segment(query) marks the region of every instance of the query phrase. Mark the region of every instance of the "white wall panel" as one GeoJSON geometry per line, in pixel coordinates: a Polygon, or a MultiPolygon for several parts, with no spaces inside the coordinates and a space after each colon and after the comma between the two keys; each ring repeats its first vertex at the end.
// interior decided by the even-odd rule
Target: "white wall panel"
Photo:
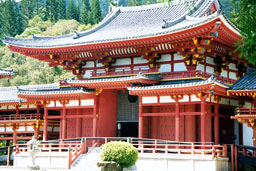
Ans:
{"type": "Polygon", "coordinates": [[[171,61],[171,55],[169,54],[163,54],[159,60],[156,61],[158,62],[171,61]]]}
{"type": "Polygon", "coordinates": [[[160,96],[160,103],[166,103],[175,102],[175,100],[174,100],[169,96],[160,96]]]}
{"type": "Polygon", "coordinates": [[[152,97],[142,97],[142,103],[157,103],[158,102],[157,97],[158,96],[154,96],[152,97]]]}
{"type": "Polygon", "coordinates": [[[183,56],[182,56],[179,54],[175,53],[174,56],[174,60],[183,60],[184,59],[183,56]]]}
{"type": "Polygon", "coordinates": [[[73,106],[79,106],[79,101],[77,100],[71,100],[70,99],[69,104],[65,105],[68,107],[73,106]]]}
{"type": "Polygon", "coordinates": [[[94,99],[88,99],[84,100],[81,100],[81,106],[90,106],[94,105],[94,99]]]}
{"type": "Polygon", "coordinates": [[[181,71],[187,71],[187,69],[184,63],[184,62],[180,63],[174,63],[174,72],[181,71]]]}
{"type": "Polygon", "coordinates": [[[112,63],[113,66],[124,65],[130,65],[131,63],[131,59],[129,58],[122,58],[120,59],[116,59],[116,61],[113,65],[112,63]]]}
{"type": "Polygon", "coordinates": [[[147,60],[142,57],[136,57],[132,59],[134,60],[133,63],[136,64],[143,64],[147,63],[147,60]]]}
{"type": "Polygon", "coordinates": [[[162,72],[171,72],[171,64],[161,64],[159,70],[157,71],[162,72]]]}

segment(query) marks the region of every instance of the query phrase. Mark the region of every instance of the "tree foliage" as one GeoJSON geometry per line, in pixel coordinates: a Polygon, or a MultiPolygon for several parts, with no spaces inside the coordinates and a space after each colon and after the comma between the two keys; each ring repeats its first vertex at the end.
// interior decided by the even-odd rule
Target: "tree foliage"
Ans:
{"type": "Polygon", "coordinates": [[[254,0],[240,0],[238,1],[234,1],[234,5],[237,7],[234,12],[233,17],[233,21],[236,21],[236,23],[240,30],[243,37],[242,40],[237,43],[238,49],[241,53],[240,54],[241,57],[245,57],[252,65],[256,66],[256,16],[256,1],[254,0]]]}

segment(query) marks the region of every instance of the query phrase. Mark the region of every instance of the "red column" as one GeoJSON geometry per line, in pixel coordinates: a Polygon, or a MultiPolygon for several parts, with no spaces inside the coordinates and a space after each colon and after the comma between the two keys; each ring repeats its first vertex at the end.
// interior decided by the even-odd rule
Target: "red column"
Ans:
{"type": "MultiPolygon", "coordinates": [[[[60,119],[60,123],[59,134],[59,139],[62,139],[62,119],[60,119]]],[[[60,116],[63,116],[63,112],[64,111],[60,110],[60,116]]]]}
{"type": "Polygon", "coordinates": [[[254,126],[253,129],[253,138],[252,136],[253,140],[253,144],[256,148],[256,126],[254,126]]]}
{"type": "Polygon", "coordinates": [[[63,113],[62,118],[62,139],[66,139],[67,133],[67,125],[66,112],[66,108],[64,103],[63,105],[63,111],[62,115],[63,113]]]}
{"type": "Polygon", "coordinates": [[[37,140],[38,140],[39,136],[39,128],[37,128],[36,124],[34,127],[34,135],[37,140]]]}
{"type": "Polygon", "coordinates": [[[180,141],[180,108],[179,110],[180,107],[179,102],[176,102],[175,113],[176,113],[175,116],[175,141],[180,141]]]}
{"type": "Polygon", "coordinates": [[[41,106],[37,105],[37,118],[40,119],[38,118],[40,114],[40,107],[41,106]]]}
{"type": "MultiPolygon", "coordinates": [[[[188,142],[195,142],[196,140],[196,116],[194,115],[189,115],[189,114],[185,116],[185,126],[184,124],[185,130],[185,141],[188,142]]],[[[185,111],[188,112],[196,112],[195,106],[196,108],[195,104],[188,104],[186,105],[185,106],[185,111]]]]}
{"type": "Polygon", "coordinates": [[[16,117],[19,117],[19,105],[17,105],[16,108],[16,117]]]}
{"type": "MultiPolygon", "coordinates": [[[[81,127],[82,119],[80,118],[76,118],[76,138],[77,138],[82,136],[81,131],[81,127]]],[[[81,113],[81,109],[77,109],[76,111],[77,115],[80,115],[81,113]]]]}
{"type": "Polygon", "coordinates": [[[143,97],[139,96],[139,132],[138,135],[139,133],[138,137],[140,138],[143,138],[143,109],[142,102],[142,98],[143,97]]]}
{"type": "Polygon", "coordinates": [[[97,116],[99,111],[98,107],[99,109],[99,96],[96,95],[94,99],[94,104],[93,119],[93,137],[97,137],[97,116]]]}
{"type": "Polygon", "coordinates": [[[45,104],[44,109],[44,122],[43,137],[43,141],[47,141],[48,129],[48,110],[45,104]]]}
{"type": "Polygon", "coordinates": [[[218,104],[219,103],[215,104],[214,109],[215,113],[214,118],[214,133],[215,139],[214,137],[215,141],[215,144],[219,144],[219,108],[218,104]]]}
{"type": "Polygon", "coordinates": [[[204,99],[201,99],[201,142],[206,142],[206,103],[204,99]]]}
{"type": "Polygon", "coordinates": [[[17,144],[17,126],[15,123],[13,126],[13,145],[16,144],[17,144]]]}

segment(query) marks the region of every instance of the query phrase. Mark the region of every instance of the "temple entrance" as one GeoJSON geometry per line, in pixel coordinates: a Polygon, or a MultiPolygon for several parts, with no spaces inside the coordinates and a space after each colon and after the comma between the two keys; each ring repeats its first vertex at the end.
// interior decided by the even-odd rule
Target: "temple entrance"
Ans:
{"type": "Polygon", "coordinates": [[[120,137],[138,137],[138,119],[139,103],[139,98],[138,100],[137,96],[129,96],[127,90],[126,92],[118,91],[117,104],[117,136],[120,137]]]}

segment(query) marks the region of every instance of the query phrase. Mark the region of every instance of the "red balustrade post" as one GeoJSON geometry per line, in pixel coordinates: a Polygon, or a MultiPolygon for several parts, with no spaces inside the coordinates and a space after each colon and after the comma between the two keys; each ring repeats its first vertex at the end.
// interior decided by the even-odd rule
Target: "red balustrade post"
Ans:
{"type": "Polygon", "coordinates": [[[235,150],[235,171],[237,171],[237,154],[238,156],[237,151],[237,145],[233,146],[235,147],[234,152],[235,150]]]}

